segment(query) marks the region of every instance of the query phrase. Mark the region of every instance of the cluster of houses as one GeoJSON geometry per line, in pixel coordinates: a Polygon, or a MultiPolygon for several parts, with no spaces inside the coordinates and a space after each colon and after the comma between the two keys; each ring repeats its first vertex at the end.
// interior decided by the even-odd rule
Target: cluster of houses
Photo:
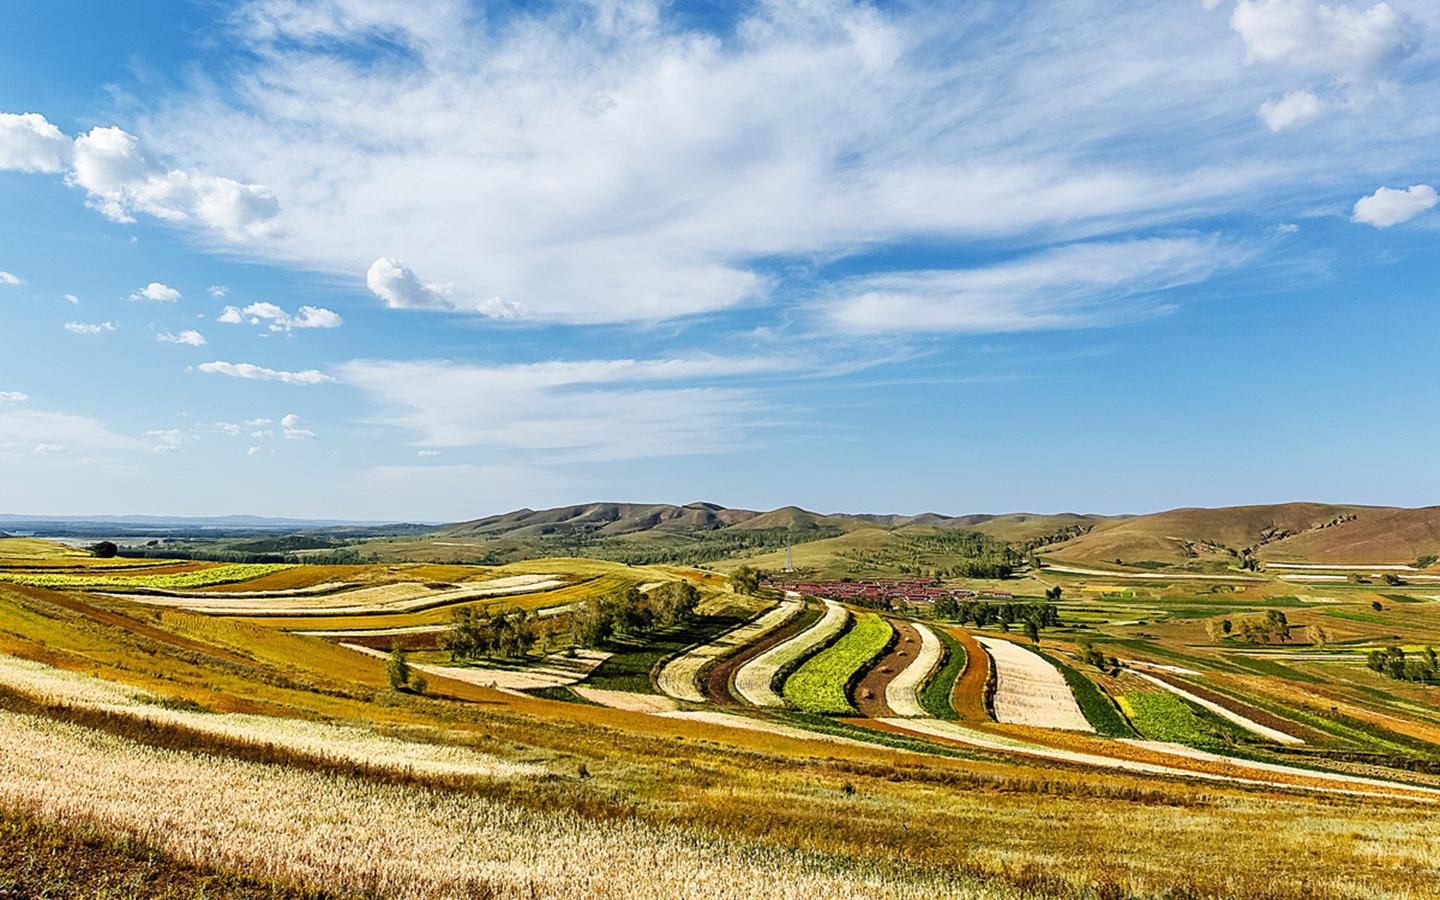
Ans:
{"type": "Polygon", "coordinates": [[[766,585],[776,590],[796,593],[800,595],[871,604],[883,602],[932,603],[942,598],[961,600],[980,598],[1011,600],[1014,596],[1008,592],[993,590],[975,591],[941,586],[932,581],[920,580],[870,579],[835,581],[779,581],[767,579],[766,585]]]}

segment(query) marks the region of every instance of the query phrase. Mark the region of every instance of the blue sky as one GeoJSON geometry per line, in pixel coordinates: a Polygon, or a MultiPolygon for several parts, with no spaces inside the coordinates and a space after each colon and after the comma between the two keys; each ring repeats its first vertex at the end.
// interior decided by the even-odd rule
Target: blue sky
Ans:
{"type": "Polygon", "coordinates": [[[1154,3],[694,3],[414,4],[374,0],[176,2],[16,4],[0,32],[0,512],[42,514],[252,514],[440,521],[600,498],[880,512],[1137,511],[1296,499],[1417,505],[1440,503],[1435,361],[1440,275],[1440,7],[1419,1],[1188,0],[1154,3]]]}

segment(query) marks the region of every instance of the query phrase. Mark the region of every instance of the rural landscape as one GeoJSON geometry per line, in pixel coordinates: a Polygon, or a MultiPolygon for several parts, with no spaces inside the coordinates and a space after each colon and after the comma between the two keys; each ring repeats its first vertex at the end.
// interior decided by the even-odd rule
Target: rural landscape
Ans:
{"type": "Polygon", "coordinates": [[[149,0],[0,2],[0,900],[1440,900],[1440,379],[1440,0],[149,0]]]}
{"type": "Polygon", "coordinates": [[[428,528],[369,529],[172,526],[166,539],[150,524],[49,522],[47,535],[0,538],[1,889],[13,896],[541,896],[1420,897],[1440,879],[1440,664],[1440,510],[1314,505],[1179,510],[1148,516],[824,516],[792,508],[759,513],[714,505],[589,504],[428,528]],[[562,544],[594,555],[526,556],[562,544]]]}

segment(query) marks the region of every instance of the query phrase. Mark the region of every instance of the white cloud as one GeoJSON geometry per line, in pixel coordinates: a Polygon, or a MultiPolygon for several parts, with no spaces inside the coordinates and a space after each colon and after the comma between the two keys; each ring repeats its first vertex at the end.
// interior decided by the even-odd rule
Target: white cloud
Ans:
{"type": "Polygon", "coordinates": [[[27,394],[21,392],[11,391],[0,391],[0,404],[20,404],[28,402],[29,398],[27,394]]]}
{"type": "Polygon", "coordinates": [[[71,150],[70,142],[63,133],[43,116],[35,113],[17,114],[0,113],[0,171],[57,173],[63,171],[71,150]]]}
{"type": "Polygon", "coordinates": [[[1341,76],[1355,77],[1378,74],[1414,53],[1420,44],[1421,28],[1413,18],[1384,2],[1368,6],[1341,3],[1331,4],[1313,0],[1239,0],[1231,18],[1231,26],[1243,40],[1250,63],[1284,63],[1341,76]]]}
{"type": "Polygon", "coordinates": [[[256,456],[260,454],[262,448],[258,446],[250,446],[247,451],[247,455],[252,457],[256,456]]]}
{"type": "Polygon", "coordinates": [[[1435,206],[1437,202],[1437,192],[1429,184],[1412,185],[1404,190],[1381,187],[1372,194],[1362,198],[1354,204],[1352,220],[1359,223],[1369,224],[1377,228],[1384,228],[1408,221],[1435,206]]]}
{"type": "Polygon", "coordinates": [[[276,381],[291,384],[310,385],[333,382],[335,379],[316,370],[290,371],[277,370],[247,363],[234,363],[222,361],[202,363],[198,368],[201,372],[224,375],[235,378],[264,381],[276,381]]]}
{"type": "Polygon", "coordinates": [[[63,299],[67,302],[73,305],[77,305],[80,301],[77,295],[71,293],[63,294],[63,299]]]}
{"type": "Polygon", "coordinates": [[[34,409],[29,407],[0,405],[0,434],[8,445],[32,447],[37,455],[44,455],[72,450],[90,452],[139,449],[142,445],[136,440],[113,433],[101,421],[88,417],[34,409]]]}
{"type": "Polygon", "coordinates": [[[0,284],[15,285],[23,284],[23,280],[7,271],[0,270],[0,284]]]}
{"type": "Polygon", "coordinates": [[[240,436],[242,430],[240,425],[233,423],[220,421],[213,423],[213,427],[225,435],[233,437],[240,436]]]}
{"type": "Polygon", "coordinates": [[[176,452],[182,445],[196,440],[196,436],[181,429],[147,430],[146,435],[153,443],[150,449],[155,452],[176,452]]]}
{"type": "Polygon", "coordinates": [[[283,431],[283,437],[287,440],[308,440],[316,437],[315,432],[306,427],[305,421],[296,414],[286,414],[280,421],[283,431]]]}
{"type": "Polygon", "coordinates": [[[425,283],[407,266],[400,260],[384,257],[374,260],[366,273],[367,287],[391,309],[426,309],[456,312],[477,312],[490,318],[510,320],[524,317],[526,310],[523,304],[507,301],[497,296],[480,301],[458,296],[452,284],[425,283]]]}
{"type": "Polygon", "coordinates": [[[152,282],[130,294],[129,299],[133,302],[147,301],[164,302],[176,302],[183,298],[180,291],[159,282],[152,282]]]}
{"type": "Polygon", "coordinates": [[[92,335],[97,335],[104,332],[115,332],[119,326],[111,320],[99,323],[66,322],[63,326],[65,330],[75,334],[92,335]]]}
{"type": "Polygon", "coordinates": [[[208,341],[196,330],[185,330],[178,333],[172,333],[168,331],[163,331],[157,334],[156,338],[159,342],[180,344],[195,347],[204,346],[208,341]]]}
{"type": "Polygon", "coordinates": [[[89,204],[114,221],[132,222],[138,212],[170,222],[199,224],[219,231],[234,240],[263,237],[273,231],[280,204],[273,193],[262,186],[197,172],[157,167],[145,157],[137,137],[117,127],[97,127],[75,139],[72,166],[67,181],[86,190],[89,204]]]}
{"type": "Polygon", "coordinates": [[[638,360],[599,360],[488,366],[429,362],[356,361],[341,367],[343,379],[369,393],[383,410],[377,421],[414,432],[422,449],[462,447],[550,451],[554,459],[623,459],[711,452],[732,446],[743,436],[744,423],[756,421],[765,406],[753,391],[720,383],[733,377],[785,371],[786,362],[753,358],[699,357],[638,360]]]}
{"type": "Polygon", "coordinates": [[[326,329],[340,327],[343,323],[342,316],[328,309],[311,306],[302,306],[297,314],[293,316],[277,305],[266,302],[258,302],[242,308],[226,305],[218,321],[227,324],[243,324],[248,320],[251,325],[267,325],[271,332],[287,332],[293,329],[326,329]]]}
{"type": "Polygon", "coordinates": [[[1324,104],[1313,92],[1306,90],[1296,90],[1287,93],[1278,100],[1267,100],[1260,106],[1259,115],[1271,131],[1276,133],[1294,127],[1305,124],[1319,117],[1324,110],[1324,104]]]}
{"type": "Polygon", "coordinates": [[[246,420],[244,424],[248,427],[255,428],[264,427],[273,424],[273,420],[268,418],[257,418],[255,419],[246,420]]]}
{"type": "Polygon", "coordinates": [[[416,452],[416,456],[419,458],[432,458],[440,456],[442,451],[421,449],[416,452]]]}
{"type": "Polygon", "coordinates": [[[214,298],[221,299],[228,295],[228,288],[221,285],[211,285],[207,288],[207,292],[214,298]]]}
{"type": "Polygon", "coordinates": [[[975,268],[886,273],[855,278],[838,286],[828,300],[830,317],[839,328],[854,332],[908,332],[943,331],[984,333],[1094,326],[1155,310],[1147,297],[1184,284],[1196,283],[1241,260],[1243,252],[1214,238],[1155,239],[1073,244],[1007,262],[975,268]]]}

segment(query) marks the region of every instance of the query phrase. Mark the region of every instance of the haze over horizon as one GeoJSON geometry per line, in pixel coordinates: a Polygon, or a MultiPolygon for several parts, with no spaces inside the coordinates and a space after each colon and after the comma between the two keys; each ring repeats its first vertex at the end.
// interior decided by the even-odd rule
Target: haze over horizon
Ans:
{"type": "Polygon", "coordinates": [[[9,8],[0,37],[0,481],[0,511],[23,515],[251,515],[334,520],[445,522],[613,498],[896,514],[1036,511],[1108,514],[1297,501],[1424,507],[1439,502],[1437,380],[1425,368],[1439,333],[1440,5],[1416,1],[1176,0],[1134,8],[1062,2],[1005,6],[841,2],[504,4],[265,0],[137,5],[60,1],[9,8]]]}

